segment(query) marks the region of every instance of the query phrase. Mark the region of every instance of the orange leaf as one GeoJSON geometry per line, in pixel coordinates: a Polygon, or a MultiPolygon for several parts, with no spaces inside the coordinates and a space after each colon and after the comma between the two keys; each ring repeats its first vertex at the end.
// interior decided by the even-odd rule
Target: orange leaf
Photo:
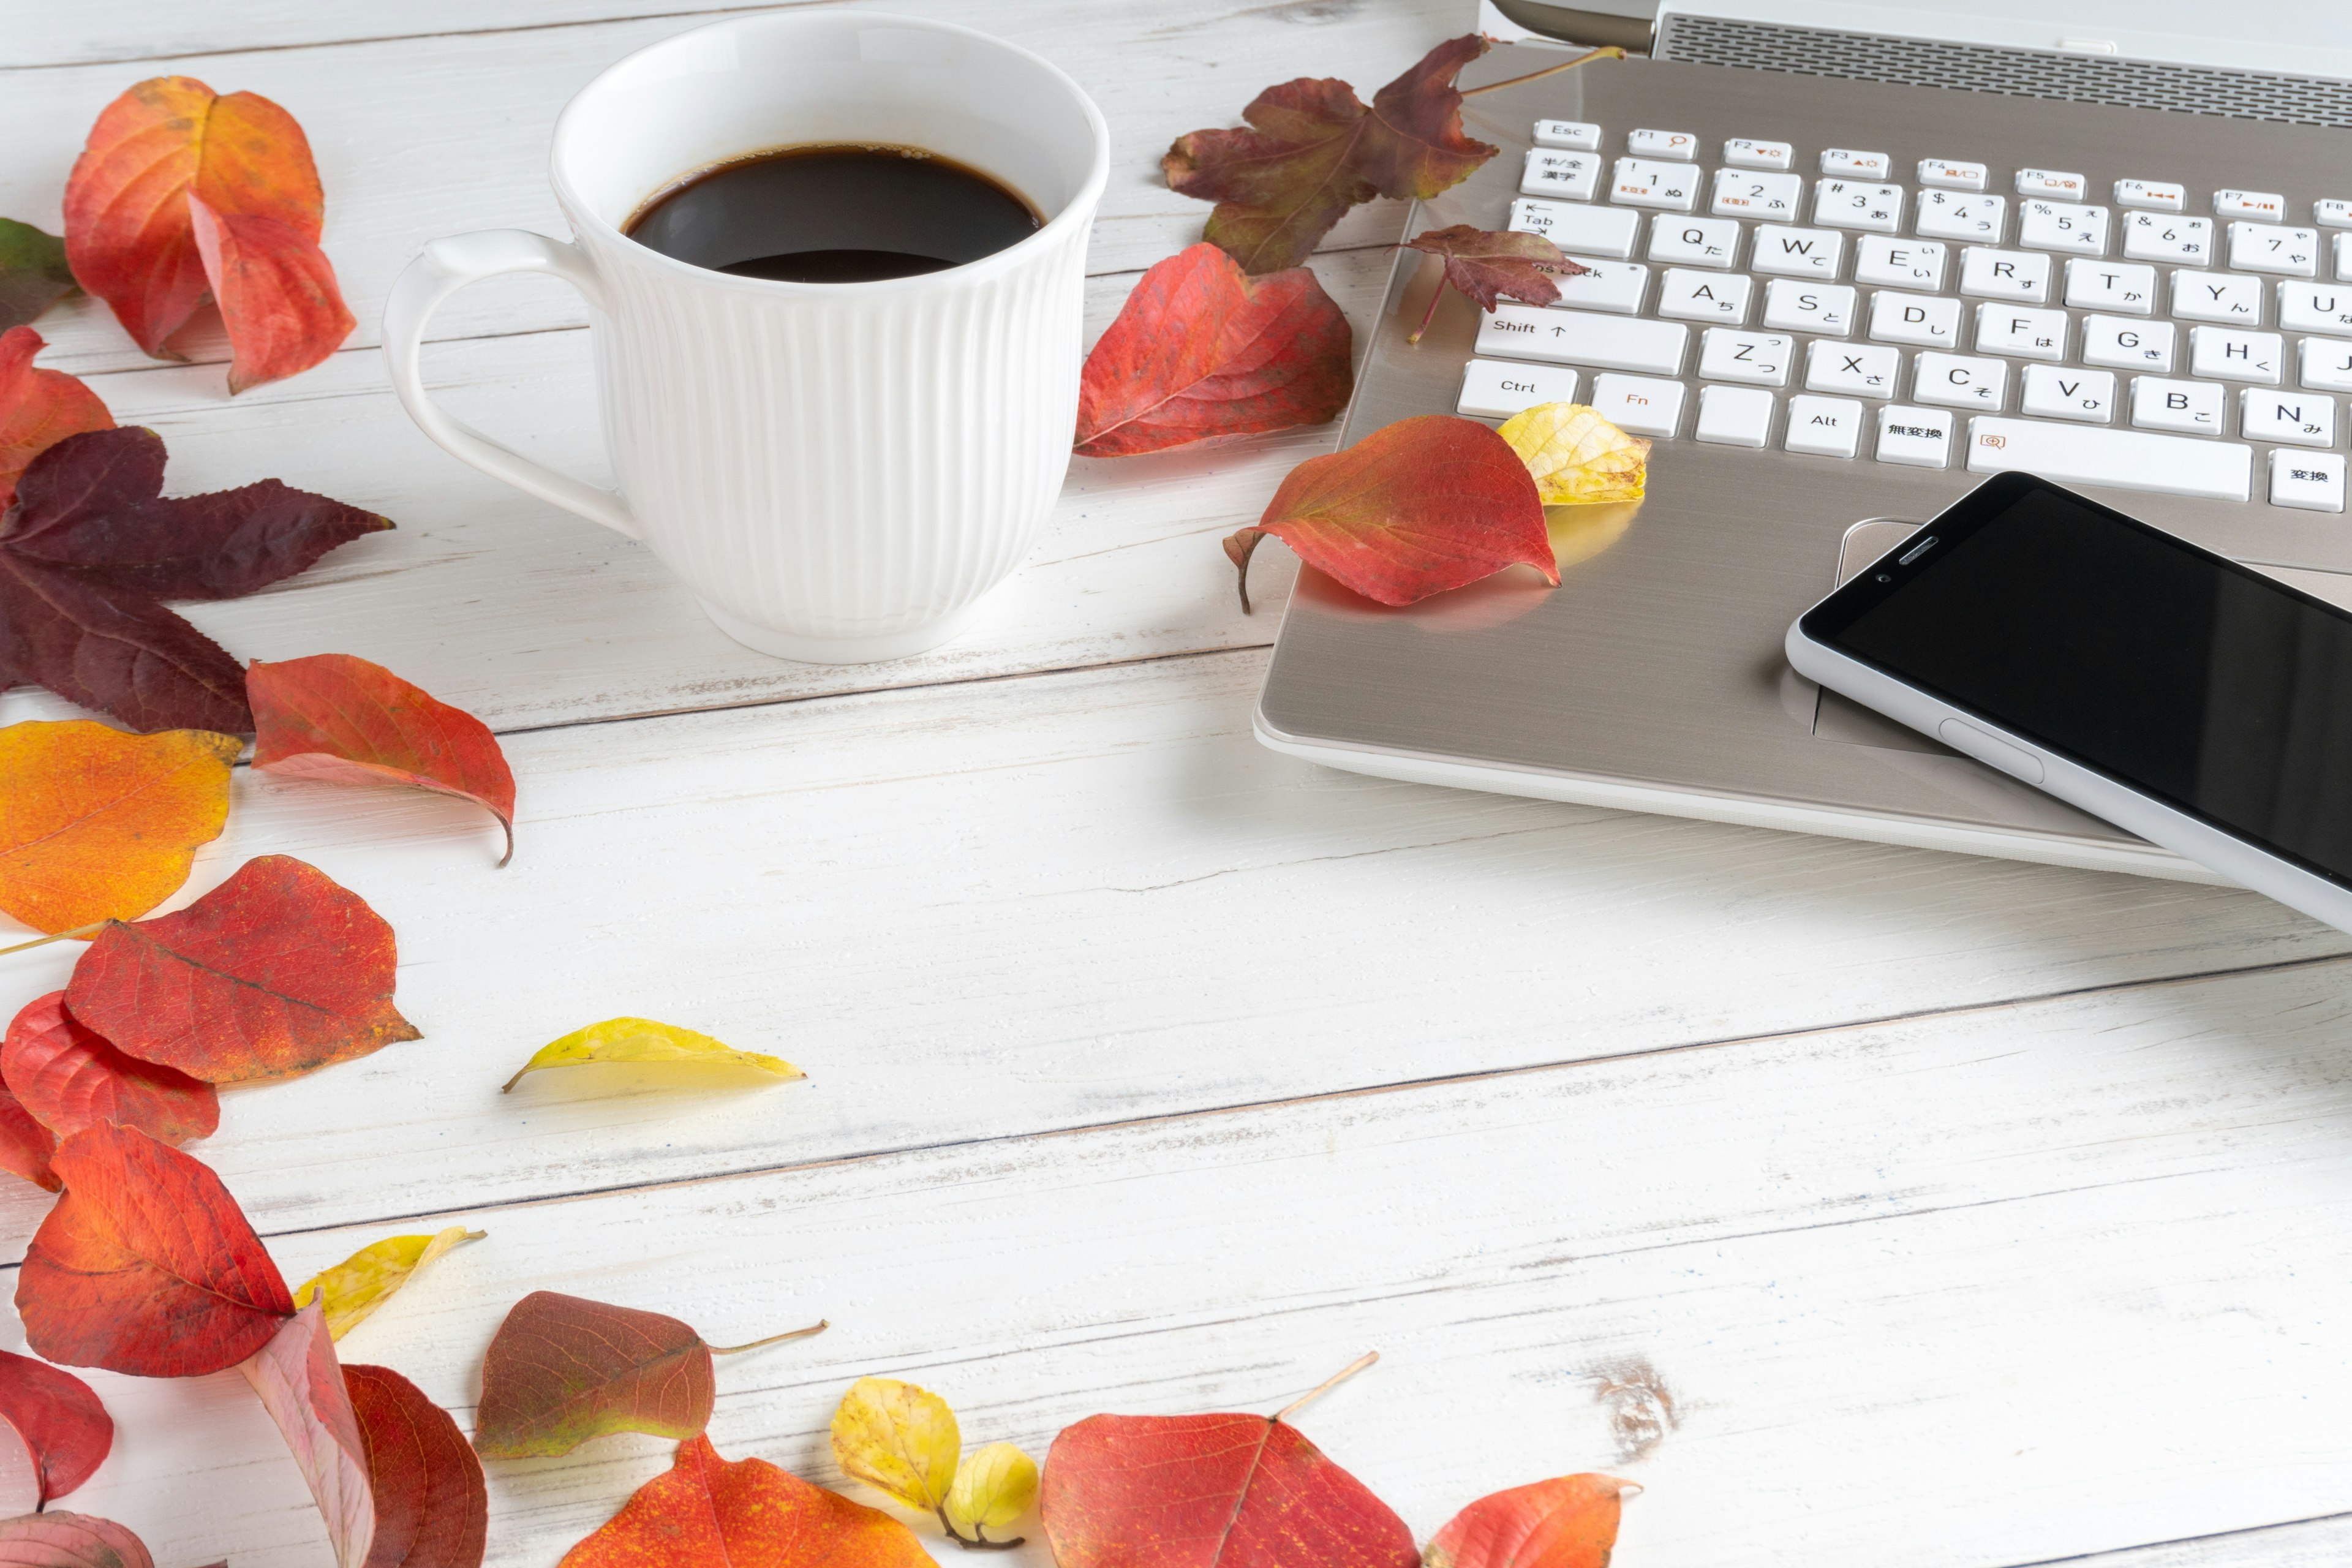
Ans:
{"type": "Polygon", "coordinates": [[[0,910],[52,935],[111,919],[131,920],[145,914],[185,882],[196,847],[217,837],[226,822],[232,764],[243,747],[237,737],[184,729],[139,736],[87,720],[20,722],[0,731],[0,910]]]}
{"type": "Polygon", "coordinates": [[[320,1304],[314,1302],[283,1322],[274,1336],[238,1367],[282,1433],[324,1519],[339,1568],[361,1568],[367,1563],[376,1522],[366,1447],[320,1304]]]}
{"type": "Polygon", "coordinates": [[[805,1482],[761,1458],[723,1461],[704,1436],[681,1444],[672,1468],[641,1487],[615,1516],[564,1555],[558,1568],[675,1568],[680,1564],[727,1563],[732,1568],[935,1568],[934,1561],[907,1527],[888,1515],[805,1482]]]}
{"type": "Polygon", "coordinates": [[[135,1127],[165,1142],[177,1143],[210,1135],[218,1126],[218,1097],[212,1086],[170,1068],[130,1057],[65,1013],[61,990],[29,1002],[11,1023],[0,1049],[0,1078],[29,1113],[56,1136],[69,1136],[96,1122],[110,1121],[135,1127]]]}
{"type": "Polygon", "coordinates": [[[255,766],[283,774],[333,783],[407,784],[474,801],[492,811],[507,832],[507,858],[511,858],[516,784],[495,736],[478,719],[437,700],[380,666],[352,656],[329,654],[276,663],[254,662],[247,670],[247,688],[257,727],[255,766]]]}
{"type": "Polygon", "coordinates": [[[1425,1550],[1425,1568],[1607,1568],[1619,1530],[1622,1493],[1634,1484],[1600,1474],[1582,1472],[1496,1492],[1466,1507],[1438,1532],[1425,1550]]]}
{"type": "Polygon", "coordinates": [[[316,244],[276,219],[251,215],[220,215],[194,194],[189,199],[194,237],[220,308],[234,353],[227,383],[232,395],[256,385],[294,374],[315,363],[349,335],[356,323],[340,294],[331,263],[316,244]]]}
{"type": "Polygon", "coordinates": [[[482,1468],[451,1418],[404,1376],[388,1368],[354,1363],[342,1371],[366,1450],[370,1485],[375,1506],[375,1531],[368,1568],[480,1568],[487,1529],[487,1491],[482,1468]]]}
{"type": "Polygon", "coordinates": [[[17,326],[0,334],[0,511],[14,501],[17,479],[37,456],[68,435],[113,427],[115,423],[102,401],[78,378],[61,372],[33,368],[32,361],[46,342],[30,326],[17,326]]]}

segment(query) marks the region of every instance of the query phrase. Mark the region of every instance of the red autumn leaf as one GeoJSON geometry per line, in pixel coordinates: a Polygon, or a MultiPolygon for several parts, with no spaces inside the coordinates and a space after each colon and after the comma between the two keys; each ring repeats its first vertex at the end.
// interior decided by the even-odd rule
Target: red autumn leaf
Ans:
{"type": "Polygon", "coordinates": [[[685,1564],[728,1564],[734,1568],[935,1568],[934,1560],[908,1528],[891,1516],[808,1483],[760,1458],[724,1461],[705,1436],[698,1436],[681,1445],[672,1468],[639,1489],[615,1516],[564,1555],[558,1568],[677,1568],[685,1564]]]}
{"type": "Polygon", "coordinates": [[[181,911],[136,922],[110,921],[77,963],[64,995],[68,1013],[131,1056],[216,1084],[283,1077],[365,1055],[420,1035],[393,1006],[396,947],[392,929],[363,900],[304,862],[281,855],[250,859],[220,886],[181,911]]]}
{"type": "Polygon", "coordinates": [[[114,421],[102,401],[78,378],[61,372],[35,368],[31,363],[46,342],[30,326],[16,326],[0,334],[0,513],[13,501],[20,476],[37,456],[69,435],[114,427],[114,421]]]}
{"type": "Polygon", "coordinates": [[[1049,1451],[1041,1493],[1045,1526],[1058,1568],[1417,1568],[1420,1559],[1405,1523],[1360,1481],[1333,1463],[1292,1425],[1255,1414],[1219,1414],[1175,1417],[1093,1416],[1063,1430],[1049,1451]]]}
{"type": "Polygon", "coordinates": [[[0,1168],[54,1192],[62,1185],[50,1164],[56,1146],[56,1136],[33,1115],[14,1094],[0,1089],[0,1168]]]}
{"type": "Polygon", "coordinates": [[[482,1468],[453,1420],[409,1381],[390,1368],[354,1364],[342,1369],[364,1447],[375,1510],[374,1536],[365,1568],[478,1568],[485,1554],[488,1501],[482,1468]]]}
{"type": "Polygon", "coordinates": [[[368,1563],[376,1518],[365,1445],[320,1304],[315,1301],[282,1322],[275,1335],[238,1367],[281,1431],[323,1517],[339,1568],[362,1568],[368,1563]]]}
{"type": "Polygon", "coordinates": [[[152,1557],[138,1537],[123,1526],[88,1515],[61,1511],[28,1514],[0,1521],[0,1564],[7,1568],[153,1568],[152,1557]]]}
{"type": "MultiPolygon", "coordinates": [[[[61,238],[14,219],[0,218],[0,332],[32,321],[57,301],[78,290],[61,238]]],[[[5,507],[5,496],[0,496],[0,507],[5,507]]]]}
{"type": "Polygon", "coordinates": [[[1607,1568],[1619,1530],[1622,1493],[1633,1484],[1603,1475],[1583,1472],[1496,1492],[1465,1508],[1433,1538],[1425,1552],[1425,1568],[1607,1568]]]}
{"type": "Polygon", "coordinates": [[[37,1481],[37,1510],[79,1488],[101,1464],[110,1449],[114,1425],[95,1393],[79,1378],[33,1358],[0,1351],[0,1418],[13,1427],[33,1458],[37,1481]]]}
{"type": "Polygon", "coordinates": [[[1397,421],[1341,451],[1306,460],[1286,476],[1258,523],[1227,538],[1224,549],[1241,574],[1243,606],[1248,610],[1246,581],[1249,560],[1264,535],[1280,537],[1302,559],[1349,588],[1382,604],[1399,606],[1486,577],[1513,563],[1533,564],[1556,586],[1559,580],[1536,484],[1522,460],[1493,429],[1473,419],[1427,415],[1397,421]]]}
{"type": "Polygon", "coordinates": [[[26,1005],[13,1020],[0,1049],[0,1078],[26,1110],[56,1136],[66,1137],[97,1122],[111,1121],[136,1128],[161,1141],[174,1144],[210,1135],[218,1126],[218,1097],[212,1086],[170,1068],[131,1058],[65,1013],[63,992],[52,992],[26,1005]]]}
{"type": "Polygon", "coordinates": [[[1262,432],[1328,421],[1345,406],[1351,388],[1351,331],[1343,312],[1303,267],[1251,279],[1223,252],[1203,242],[1157,264],[1139,280],[1117,318],[1088,355],[1082,378],[1076,451],[1086,456],[1121,456],[1161,449],[1214,437],[1262,432]]]}
{"type": "Polygon", "coordinates": [[[1566,258],[1553,242],[1540,236],[1513,231],[1484,231],[1465,224],[1428,231],[1401,244],[1443,258],[1443,284],[1432,293],[1428,312],[1407,341],[1417,343],[1433,318],[1446,283],[1463,291],[1485,311],[1493,311],[1504,295],[1540,305],[1551,304],[1560,296],[1555,277],[1582,275],[1591,269],[1566,258]]]}
{"type": "Polygon", "coordinates": [[[559,1456],[594,1437],[625,1430],[685,1439],[701,1433],[710,1417],[715,1388],[710,1348],[692,1328],[673,1317],[540,1290],[520,1300],[499,1328],[486,1355],[474,1445],[484,1456],[559,1456]]]}
{"type": "Polygon", "coordinates": [[[493,732],[471,714],[439,700],[382,667],[352,656],[330,654],[275,663],[255,662],[247,672],[247,688],[257,724],[255,766],[288,775],[341,784],[403,784],[475,801],[491,811],[507,833],[507,859],[511,859],[515,789],[514,779],[493,732]]]}
{"type": "Polygon", "coordinates": [[[232,392],[316,364],[343,341],[354,324],[318,242],[322,229],[323,196],[307,140],[292,116],[267,99],[244,91],[222,97],[194,79],[165,76],[135,84],[101,112],[67,184],[64,236],[73,271],[85,288],[107,301],[130,334],[150,355],[176,358],[168,343],[209,296],[218,300],[234,353],[232,392]]]}
{"type": "Polygon", "coordinates": [[[67,1189],[34,1235],[20,1269],[16,1299],[30,1348],[48,1361],[146,1376],[195,1376],[233,1367],[265,1346],[294,1310],[284,1280],[236,1203],[210,1168],[135,1130],[101,1122],[60,1142],[53,1163],[67,1189]]]}
{"type": "Polygon", "coordinates": [[[1486,39],[1474,34],[1441,44],[1415,66],[1380,89],[1368,110],[1347,83],[1332,79],[1300,79],[1265,89],[1242,112],[1252,130],[1201,130],[1179,138],[1162,161],[1170,188],[1216,204],[1204,236],[1255,274],[1298,266],[1348,208],[1374,197],[1430,198],[1457,184],[1496,153],[1496,147],[1466,137],[1461,124],[1462,94],[1452,85],[1460,68],[1487,51],[1486,39]]]}

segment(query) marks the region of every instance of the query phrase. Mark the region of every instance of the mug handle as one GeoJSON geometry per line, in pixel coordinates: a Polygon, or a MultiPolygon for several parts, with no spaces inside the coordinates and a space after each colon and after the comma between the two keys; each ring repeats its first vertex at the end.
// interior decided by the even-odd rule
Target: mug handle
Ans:
{"type": "Polygon", "coordinates": [[[552,274],[569,282],[599,310],[603,304],[602,286],[586,257],[574,246],[520,229],[496,229],[441,238],[430,242],[396,279],[385,305],[382,340],[394,389],[406,411],[425,434],[452,455],[495,478],[636,540],[643,537],[637,521],[619,496],[534,462],[446,413],[427,395],[421,374],[420,357],[425,328],[435,311],[447,297],[470,283],[502,274],[530,271],[552,274]]]}

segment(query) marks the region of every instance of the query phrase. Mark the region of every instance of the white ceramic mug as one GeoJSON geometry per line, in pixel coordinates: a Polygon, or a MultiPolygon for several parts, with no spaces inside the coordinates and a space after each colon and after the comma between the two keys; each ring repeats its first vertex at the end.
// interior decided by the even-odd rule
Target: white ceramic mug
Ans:
{"type": "Polygon", "coordinates": [[[487,231],[433,241],[402,275],[389,296],[383,335],[395,391],[424,432],[458,458],[517,487],[646,542],[733,638],[772,656],[835,664],[903,657],[951,638],[979,599],[1023,561],[1055,501],[1066,468],[1076,417],[1086,242],[1107,175],[1108,133],[1099,110],[1065,73],[1028,51],[954,25],[855,11],[758,15],[718,22],[650,46],[607,69],[570,101],[556,123],[551,161],[553,189],[576,238],[569,245],[524,230],[487,231]],[[712,164],[770,148],[820,143],[911,144],[952,156],[1023,193],[1048,220],[1017,245],[965,265],[899,279],[811,285],[731,276],[676,260],[625,237],[621,227],[653,195],[712,164]],[[551,470],[448,416],[425,394],[418,356],[432,311],[466,283],[516,270],[555,273],[586,296],[616,494],[551,470]]]}

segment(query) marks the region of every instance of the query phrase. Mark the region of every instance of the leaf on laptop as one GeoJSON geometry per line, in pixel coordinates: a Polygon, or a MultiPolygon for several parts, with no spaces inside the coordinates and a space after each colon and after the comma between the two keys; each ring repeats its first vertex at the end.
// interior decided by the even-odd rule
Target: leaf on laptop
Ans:
{"type": "MultiPolygon", "coordinates": [[[[17,325],[0,333],[0,513],[15,500],[19,478],[37,456],[70,435],[114,427],[114,421],[103,402],[82,381],[63,372],[35,368],[31,363],[46,342],[30,326],[17,325]]],[[[5,664],[0,664],[0,681],[8,676],[5,664]]]]}
{"type": "Polygon", "coordinates": [[[1401,242],[1403,247],[1437,256],[1444,261],[1442,284],[1433,291],[1427,313],[1407,341],[1417,343],[1427,328],[1448,283],[1473,300],[1483,311],[1492,312],[1504,295],[1538,305],[1549,305],[1560,296],[1555,277],[1581,275],[1591,269],[1566,258],[1554,243],[1540,236],[1513,231],[1485,231],[1467,225],[1454,225],[1401,242]]]}
{"type": "Polygon", "coordinates": [[[1609,1476],[1585,1472],[1497,1491],[1465,1507],[1432,1539],[1424,1551],[1424,1568],[1607,1568],[1619,1531],[1622,1494],[1640,1488],[1609,1476]]]}
{"type": "Polygon", "coordinates": [[[1478,421],[1450,416],[1423,416],[1395,422],[1339,452],[1306,460],[1286,476],[1258,523],[1227,537],[1223,548],[1237,568],[1245,613],[1249,560],[1265,535],[1279,536],[1305,562],[1359,594],[1385,605],[1401,605],[1481,579],[1517,563],[1535,566],[1555,586],[1559,580],[1536,484],[1517,453],[1492,429],[1478,421]]]}
{"type": "Polygon", "coordinates": [[[1517,453],[1535,479],[1545,506],[1637,500],[1644,495],[1650,441],[1628,435],[1588,405],[1553,402],[1527,409],[1504,423],[1496,433],[1517,453]]]}
{"type": "Polygon", "coordinates": [[[0,332],[30,322],[58,300],[77,292],[79,287],[68,264],[63,240],[27,224],[0,217],[0,332]]]}
{"type": "Polygon", "coordinates": [[[806,1482],[761,1458],[724,1461],[703,1435],[680,1444],[672,1468],[642,1486],[613,1518],[566,1552],[558,1568],[653,1568],[656,1565],[731,1563],[771,1568],[935,1568],[934,1560],[907,1526],[887,1514],[806,1482]]]}
{"type": "Polygon", "coordinates": [[[1344,407],[1352,387],[1352,332],[1343,312],[1308,269],[1298,268],[1252,278],[1215,246],[1202,242],[1153,266],[1136,285],[1119,313],[1087,357],[1082,377],[1076,451],[1084,456],[1122,456],[1158,450],[1215,437],[1256,433],[1327,422],[1344,407]]]}
{"type": "Polygon", "coordinates": [[[394,1236],[363,1247],[341,1263],[322,1271],[296,1289],[292,1298],[298,1309],[316,1299],[322,1303],[331,1337],[338,1341],[369,1316],[433,1261],[457,1246],[486,1237],[486,1232],[451,1226],[431,1235],[394,1236]]]}

